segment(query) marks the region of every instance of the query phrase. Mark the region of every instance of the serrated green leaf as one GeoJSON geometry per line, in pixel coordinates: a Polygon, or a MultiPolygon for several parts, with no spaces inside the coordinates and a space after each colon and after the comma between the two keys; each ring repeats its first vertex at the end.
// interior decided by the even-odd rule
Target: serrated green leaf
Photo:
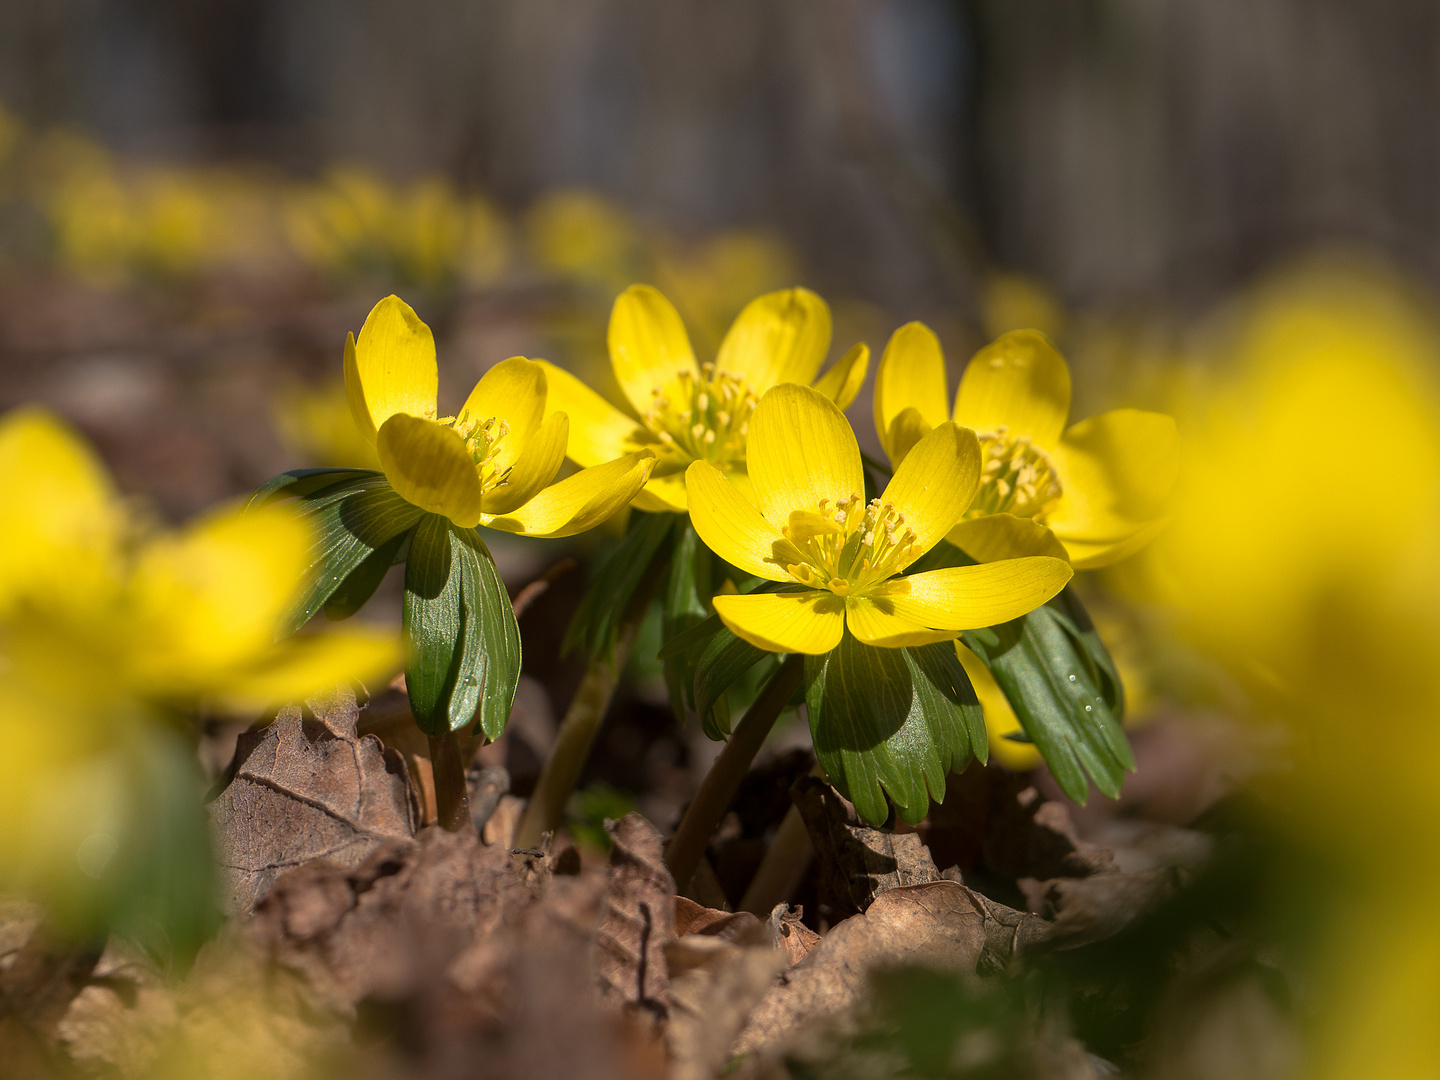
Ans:
{"type": "Polygon", "coordinates": [[[333,485],[349,481],[376,477],[382,475],[374,470],[334,468],[312,468],[293,470],[277,475],[256,490],[246,502],[246,509],[270,501],[286,498],[297,498],[315,494],[333,485]]]}
{"type": "MultiPolygon", "coordinates": [[[[705,621],[710,614],[709,602],[712,594],[712,558],[709,550],[700,539],[686,517],[683,525],[674,530],[670,564],[663,595],[661,630],[663,641],[667,641],[705,621]]],[[[670,654],[662,658],[663,671],[673,715],[680,724],[685,721],[687,705],[693,700],[693,666],[685,655],[670,654]]]]}
{"type": "Polygon", "coordinates": [[[299,500],[297,506],[314,531],[310,563],[304,589],[282,625],[279,636],[284,637],[302,627],[376,549],[409,531],[424,512],[399,496],[380,474],[371,474],[336,484],[299,500]]]}
{"type": "Polygon", "coordinates": [[[475,721],[491,739],[499,736],[508,718],[520,671],[520,637],[508,597],[488,549],[475,531],[457,528],[441,515],[426,514],[415,528],[406,565],[403,629],[407,647],[406,681],[412,710],[421,729],[432,736],[460,729],[475,721]]]}
{"type": "Polygon", "coordinates": [[[675,514],[635,512],[626,534],[619,544],[597,568],[562,641],[562,656],[578,649],[586,660],[612,655],[620,624],[629,612],[642,586],[655,581],[663,568],[663,560],[669,553],[664,543],[681,517],[675,514]]]}
{"type": "Polygon", "coordinates": [[[1086,610],[1072,587],[1068,587],[1047,603],[1067,620],[1067,627],[1080,643],[1086,656],[1091,662],[1094,676],[1102,694],[1116,719],[1123,722],[1125,709],[1123,685],[1116,666],[1086,610]]]}
{"type": "Polygon", "coordinates": [[[1064,793],[1082,805],[1088,797],[1090,781],[1107,797],[1118,797],[1126,769],[1134,769],[1134,759],[1125,734],[1100,684],[1104,681],[1065,606],[1052,601],[1019,619],[990,629],[984,636],[967,632],[965,641],[986,662],[1015,711],[1023,729],[1042,754],[1064,793]]]}
{"type": "Polygon", "coordinates": [[[903,820],[917,824],[928,812],[931,800],[944,800],[946,774],[963,768],[976,752],[985,753],[986,740],[982,709],[951,645],[945,642],[909,648],[881,648],[864,645],[847,633],[831,653],[806,658],[806,700],[816,753],[831,782],[854,803],[863,821],[878,827],[888,818],[887,794],[903,820]]]}

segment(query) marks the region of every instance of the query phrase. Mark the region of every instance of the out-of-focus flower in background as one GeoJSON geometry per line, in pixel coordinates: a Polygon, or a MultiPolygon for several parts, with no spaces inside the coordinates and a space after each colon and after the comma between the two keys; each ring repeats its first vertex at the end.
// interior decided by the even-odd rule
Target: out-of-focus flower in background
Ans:
{"type": "Polygon", "coordinates": [[[119,497],[99,460],[71,430],[43,409],[23,409],[0,420],[0,725],[8,751],[0,762],[0,881],[4,888],[40,897],[63,928],[79,933],[136,916],[160,921],[171,944],[192,943],[210,893],[209,864],[192,753],[187,759],[179,717],[199,704],[244,714],[323,690],[340,680],[381,677],[399,662],[394,635],[366,628],[312,635],[279,646],[274,639],[281,615],[293,601],[309,564],[309,531],[283,509],[221,510],[176,533],[150,534],[119,497]]]}
{"type": "Polygon", "coordinates": [[[493,281],[504,269],[509,257],[509,238],[503,219],[487,200],[476,193],[461,197],[446,178],[427,175],[407,185],[393,184],[371,170],[351,166],[333,168],[323,181],[294,189],[286,199],[285,218],[289,241],[309,264],[336,278],[371,278],[440,291],[453,287],[458,281],[475,284],[493,281]]]}
{"type": "Polygon", "coordinates": [[[1431,854],[1440,844],[1440,810],[1433,795],[1440,752],[1440,685],[1433,675],[1440,642],[1440,336],[1432,313],[1399,277],[1354,261],[1314,265],[1280,275],[1246,297],[1202,350],[1218,373],[1184,411],[1185,463],[1171,527],[1122,577],[1177,614],[1185,630],[1208,651],[1228,660],[1252,691],[1257,715],[1285,722],[1294,767],[1267,785],[1277,823],[1334,865],[1330,893],[1304,899],[1325,913],[1320,1023],[1315,1026],[1310,1075],[1416,1077],[1440,1073],[1440,1049],[1431,1019],[1440,1008],[1440,933],[1414,903],[1440,883],[1431,854]]]}

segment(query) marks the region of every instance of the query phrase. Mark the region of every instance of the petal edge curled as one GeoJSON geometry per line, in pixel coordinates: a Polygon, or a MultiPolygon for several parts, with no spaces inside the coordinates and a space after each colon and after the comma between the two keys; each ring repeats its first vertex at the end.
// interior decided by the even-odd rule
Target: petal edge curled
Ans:
{"type": "Polygon", "coordinates": [[[507,515],[482,518],[483,524],[502,531],[540,537],[563,537],[586,531],[602,523],[628,504],[648,480],[656,458],[648,451],[639,451],[581,471],[546,488],[518,509],[507,515]]]}
{"type": "Polygon", "coordinates": [[[473,460],[461,436],[452,428],[405,413],[397,413],[383,423],[377,437],[377,452],[387,479],[401,497],[425,510],[442,515],[461,527],[471,528],[480,521],[482,500],[480,479],[473,460]]]}
{"type": "Polygon", "coordinates": [[[350,360],[353,354],[354,384],[347,379],[347,394],[354,410],[357,398],[363,403],[371,424],[360,428],[369,438],[372,430],[378,438],[378,431],[391,416],[404,413],[416,417],[435,416],[438,387],[438,372],[434,339],[430,329],[407,303],[394,294],[379,301],[367,316],[352,353],[347,347],[346,374],[350,374],[350,360]]]}
{"type": "Polygon", "coordinates": [[[743,377],[753,393],[760,396],[777,384],[791,382],[810,384],[819,370],[829,347],[832,327],[829,307],[823,299],[809,289],[794,288],[768,293],[751,301],[739,314],[723,339],[716,357],[716,368],[743,377]]]}
{"type": "Polygon", "coordinates": [[[626,289],[615,301],[608,326],[607,340],[613,370],[625,395],[638,414],[642,415],[653,407],[653,391],[658,389],[673,399],[679,371],[699,374],[683,321],[672,303],[656,287],[636,284],[626,289]]]}
{"type": "Polygon", "coordinates": [[[897,418],[908,409],[914,408],[930,430],[949,419],[946,410],[948,395],[945,365],[940,344],[934,332],[922,322],[911,322],[897,329],[892,335],[883,352],[877,373],[873,402],[875,428],[892,467],[897,467],[904,454],[903,449],[894,445],[891,430],[897,418]]]}
{"type": "Polygon", "coordinates": [[[905,516],[905,527],[914,532],[922,552],[934,546],[956,525],[972,501],[979,482],[981,463],[979,444],[975,432],[946,421],[920,439],[899,464],[881,496],[883,502],[891,504],[905,516]]]}

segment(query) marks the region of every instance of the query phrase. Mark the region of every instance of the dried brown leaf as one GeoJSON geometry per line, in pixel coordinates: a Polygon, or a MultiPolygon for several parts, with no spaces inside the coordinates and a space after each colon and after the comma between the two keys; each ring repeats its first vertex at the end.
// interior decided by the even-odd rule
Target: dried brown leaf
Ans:
{"type": "Polygon", "coordinates": [[[663,842],[657,830],[641,815],[632,812],[616,822],[606,823],[614,843],[600,924],[593,945],[595,964],[603,997],[663,1018],[670,1006],[669,978],[663,946],[675,938],[675,884],[663,861],[663,842]]]}
{"type": "Polygon", "coordinates": [[[267,728],[242,735],[237,745],[235,775],[210,806],[211,827],[222,872],[225,899],[231,912],[249,912],[283,872],[316,859],[326,859],[345,869],[357,867],[384,842],[413,838],[418,818],[402,758],[372,735],[356,736],[358,711],[352,691],[344,687],[331,697],[307,701],[305,709],[288,705],[267,728]]]}
{"type": "MultiPolygon", "coordinates": [[[[730,1056],[729,1049],[756,1003],[763,997],[787,962],[783,954],[767,944],[744,944],[700,931],[668,943],[664,948],[671,979],[671,1007],[666,1029],[666,1044],[671,1056],[671,1080],[705,1080],[718,1074],[730,1056]]],[[[757,935],[764,933],[754,915],[747,915],[757,935]]]]}
{"type": "Polygon", "coordinates": [[[940,874],[920,837],[913,833],[896,833],[865,827],[851,804],[828,783],[815,776],[802,776],[792,786],[792,794],[812,840],[835,910],[842,915],[864,912],[884,890],[939,880],[940,874]]]}
{"type": "Polygon", "coordinates": [[[865,996],[872,973],[888,968],[917,965],[954,974],[974,974],[985,946],[984,916],[977,909],[968,889],[952,881],[939,881],[890,889],[878,896],[865,913],[853,916],[836,925],[800,963],[788,971],[757,1005],[732,1049],[736,1054],[762,1052],[778,1048],[802,1030],[822,1025],[846,1025],[865,996]]]}
{"type": "Polygon", "coordinates": [[[772,944],[786,955],[791,966],[800,962],[821,941],[821,936],[802,922],[803,909],[799,907],[792,908],[782,903],[774,908],[768,921],[772,944]]]}

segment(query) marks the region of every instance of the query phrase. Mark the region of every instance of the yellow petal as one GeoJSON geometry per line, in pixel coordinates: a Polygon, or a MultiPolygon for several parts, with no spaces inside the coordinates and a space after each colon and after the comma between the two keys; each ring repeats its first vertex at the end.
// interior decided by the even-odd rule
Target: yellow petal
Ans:
{"type": "Polygon", "coordinates": [[[672,474],[661,477],[652,476],[633,501],[635,508],[648,512],[686,513],[688,507],[684,474],[672,474]]]}
{"type": "Polygon", "coordinates": [[[914,532],[921,551],[927,551],[942,539],[958,522],[972,500],[979,483],[981,455],[975,432],[946,421],[923,437],[900,463],[881,497],[905,517],[904,528],[914,532]]]}
{"type": "Polygon", "coordinates": [[[12,411],[0,421],[0,610],[18,592],[29,590],[73,589],[77,599],[83,602],[87,591],[96,586],[95,578],[111,569],[125,515],[104,465],[76,432],[47,409],[29,405],[12,411]]]}
{"type": "Polygon", "coordinates": [[[1034,520],[1001,513],[960,522],[947,535],[946,539],[981,563],[1026,556],[1046,556],[1069,559],[1067,550],[1050,529],[1034,520]]]}
{"type": "Polygon", "coordinates": [[[868,346],[863,343],[857,343],[823,375],[812,384],[817,391],[832,399],[842,411],[848,408],[860,391],[867,373],[870,353],[868,346]]]}
{"type": "Polygon", "coordinates": [[[921,439],[934,428],[915,407],[909,406],[900,412],[893,420],[888,432],[888,456],[894,465],[898,465],[921,439]]]}
{"type": "Polygon", "coordinates": [[[1051,455],[1063,487],[1061,499],[1046,521],[1060,540],[1089,566],[1103,565],[1131,552],[1120,547],[1143,530],[1152,528],[1165,514],[1167,501],[1179,468],[1179,438],[1173,418],[1162,414],[1122,408],[1085,420],[1068,429],[1051,455]]]}
{"type": "Polygon", "coordinates": [[[1067,363],[1045,336],[1035,330],[1009,332],[976,353],[967,366],[956,395],[954,421],[984,434],[1005,425],[1011,434],[1028,436],[1047,450],[1058,442],[1070,409],[1071,385],[1067,363]]]}
{"type": "Polygon", "coordinates": [[[154,540],[141,551],[132,580],[133,600],[145,643],[135,649],[133,678],[156,693],[179,696],[219,689],[217,682],[226,674],[271,651],[281,616],[297,596],[308,562],[311,533],[289,506],[272,502],[241,513],[230,509],[200,519],[182,532],[154,540]]]}
{"type": "Polygon", "coordinates": [[[649,451],[641,451],[625,455],[611,462],[585,469],[548,487],[510,514],[496,517],[485,516],[483,523],[495,529],[534,536],[556,537],[574,535],[599,525],[630,503],[648,479],[656,458],[649,451]]]}
{"type": "Polygon", "coordinates": [[[898,466],[905,453],[896,450],[890,431],[896,420],[905,410],[914,408],[924,421],[928,430],[946,421],[948,394],[945,365],[938,338],[926,325],[912,321],[896,330],[888,342],[880,360],[873,399],[875,427],[892,466],[898,466]]]}
{"type": "Polygon", "coordinates": [[[1014,733],[1023,733],[1023,729],[1011,705],[986,665],[980,658],[961,642],[957,641],[955,646],[958,657],[975,691],[983,710],[991,758],[1007,769],[1019,772],[1028,771],[1038,766],[1042,759],[1038,749],[1031,743],[1017,742],[1005,736],[1014,733]]]}
{"type": "Polygon", "coordinates": [[[581,466],[588,467],[608,462],[625,453],[631,448],[631,438],[641,430],[638,423],[615,407],[571,373],[545,361],[537,361],[546,376],[548,388],[547,409],[565,412],[571,420],[567,456],[581,466]]]}
{"type": "Polygon", "coordinates": [[[858,444],[847,420],[832,401],[809,387],[784,383],[765,393],[751,418],[747,449],[748,471],[761,512],[776,527],[787,523],[792,510],[816,508],[822,498],[832,502],[864,492],[864,479],[858,444]]]}
{"type": "Polygon", "coordinates": [[[482,512],[489,516],[510,513],[534,497],[554,479],[564,461],[569,429],[568,416],[562,412],[555,412],[545,418],[540,427],[527,441],[523,451],[510,469],[503,485],[486,491],[482,496],[482,512]]]}
{"type": "Polygon", "coordinates": [[[462,438],[453,428],[403,413],[390,417],[380,428],[377,439],[377,452],[388,482],[401,497],[424,510],[443,515],[459,526],[469,528],[479,523],[481,511],[481,483],[475,464],[462,438]]]}
{"type": "Polygon", "coordinates": [[[698,374],[693,352],[681,317],[668,299],[651,285],[631,285],[617,299],[613,307],[608,330],[608,347],[616,378],[632,406],[642,416],[654,406],[656,388],[673,401],[679,399],[677,374],[682,371],[698,374]]]}
{"type": "Polygon", "coordinates": [[[352,351],[347,344],[345,369],[348,395],[362,432],[372,440],[389,417],[402,413],[414,416],[435,416],[438,385],[435,346],[431,331],[407,303],[392,295],[377,303],[368,316],[352,351]]]}
{"type": "Polygon", "coordinates": [[[848,597],[845,602],[847,627],[856,638],[869,645],[883,647],[915,646],[953,639],[959,634],[958,630],[932,630],[898,614],[888,598],[848,597]]]}
{"type": "Polygon", "coordinates": [[[547,409],[547,374],[540,364],[523,357],[513,357],[494,364],[478,381],[462,407],[460,417],[465,423],[476,424],[493,418],[506,424],[508,432],[498,445],[492,462],[495,470],[503,470],[515,464],[540,426],[547,409]]]}
{"type": "Polygon", "coordinates": [[[831,336],[831,318],[828,306],[822,298],[807,289],[794,288],[765,294],[746,305],[728,331],[717,353],[716,366],[719,370],[742,376],[753,393],[760,395],[779,383],[792,382],[808,385],[815,377],[828,350],[831,336]]]}
{"type": "Polygon", "coordinates": [[[402,648],[397,635],[385,629],[356,627],[334,628],[323,633],[294,636],[251,665],[226,678],[213,692],[228,707],[238,711],[262,709],[280,702],[302,700],[354,679],[372,685],[390,676],[402,663],[402,648]]]}
{"type": "Polygon", "coordinates": [[[1121,539],[1108,541],[1092,541],[1072,537],[1065,540],[1063,546],[1072,565],[1078,570],[1100,569],[1114,564],[1138,552],[1163,532],[1169,522],[1169,517],[1156,520],[1141,526],[1128,536],[1121,539]]]}
{"type": "Polygon", "coordinates": [[[794,580],[784,567],[803,562],[799,552],[744,496],[714,465],[698,461],[690,463],[685,475],[691,521],[702,541],[720,558],[749,573],[774,581],[789,582],[794,580]]]}
{"type": "Polygon", "coordinates": [[[1074,574],[1066,560],[1048,557],[1025,557],[972,566],[942,568],[888,581],[884,598],[893,603],[895,615],[920,625],[940,629],[966,630],[996,625],[1021,617],[1058,593],[1074,574]]]}
{"type": "Polygon", "coordinates": [[[838,646],[843,633],[845,605],[841,598],[827,591],[807,590],[801,592],[765,593],[742,595],[718,595],[713,598],[716,611],[725,625],[740,638],[761,649],[785,653],[823,654],[838,646]]]}

